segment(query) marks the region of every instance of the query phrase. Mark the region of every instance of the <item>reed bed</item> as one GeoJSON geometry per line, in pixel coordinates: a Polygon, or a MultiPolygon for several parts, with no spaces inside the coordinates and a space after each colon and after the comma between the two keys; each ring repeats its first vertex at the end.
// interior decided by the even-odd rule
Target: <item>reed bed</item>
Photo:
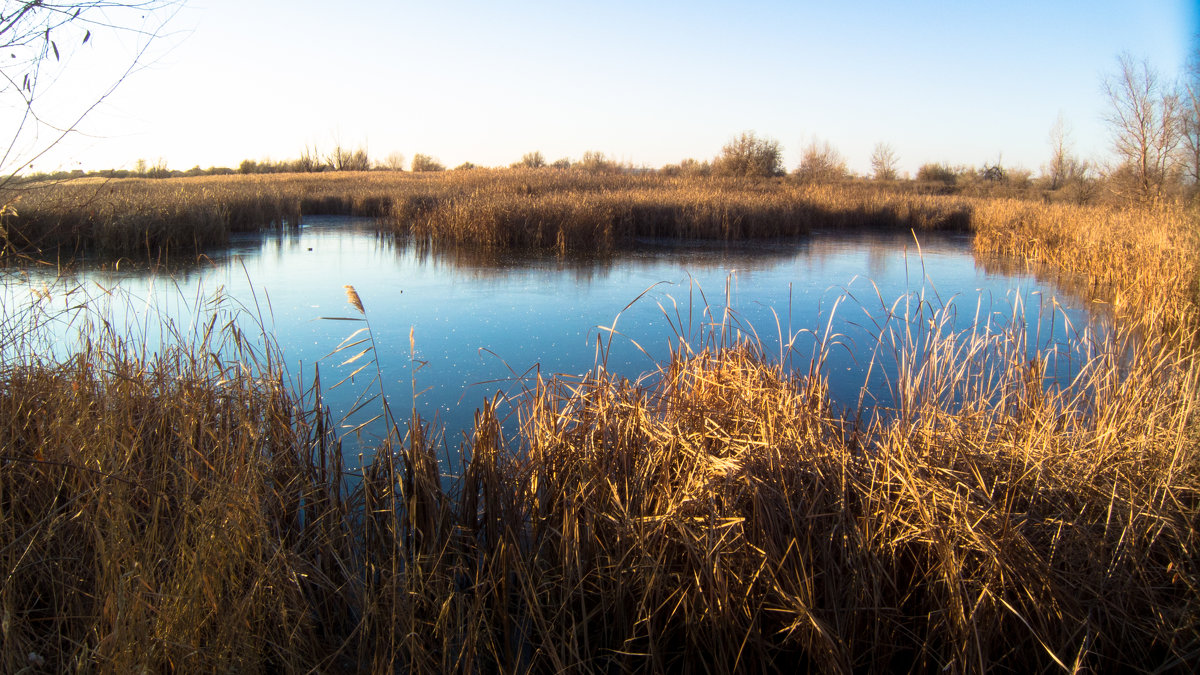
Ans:
{"type": "Polygon", "coordinates": [[[379,218],[388,228],[430,240],[434,244],[592,252],[630,243],[637,237],[744,239],[804,234],[814,228],[870,227],[911,228],[966,228],[968,211],[958,199],[804,185],[780,180],[690,179],[634,174],[600,175],[577,171],[535,170],[469,170],[438,174],[358,173],[222,176],[169,179],[82,180],[25,189],[2,196],[17,214],[7,219],[3,242],[7,251],[63,257],[90,251],[121,255],[189,254],[223,242],[231,232],[295,225],[303,215],[359,215],[379,218]]]}
{"type": "Polygon", "coordinates": [[[1058,205],[1038,205],[1011,200],[988,200],[973,205],[974,246],[977,252],[1049,265],[1087,283],[1079,291],[1083,296],[1108,302],[1117,315],[1183,337],[1200,324],[1200,215],[1195,206],[1166,205],[1150,208],[1119,208],[1058,205]]]}
{"type": "Polygon", "coordinates": [[[902,230],[951,229],[973,232],[977,252],[1042,263],[1085,280],[1081,294],[1111,302],[1119,313],[1164,312],[1151,322],[1165,330],[1185,330],[1196,322],[1195,309],[1200,303],[1200,217],[1194,207],[1171,205],[1151,209],[1040,203],[1021,200],[914,194],[868,183],[805,184],[784,180],[745,180],[630,173],[597,174],[581,171],[477,169],[436,173],[352,172],[201,177],[170,179],[81,180],[24,189],[0,196],[8,207],[0,232],[4,252],[60,260],[85,252],[159,259],[172,255],[187,257],[206,247],[223,243],[232,232],[296,226],[303,215],[359,215],[377,218],[384,229],[413,236],[422,246],[479,251],[538,250],[593,253],[634,245],[639,237],[734,240],[800,235],[816,229],[888,228],[902,230]]]}
{"type": "MultiPolygon", "coordinates": [[[[1108,300],[1119,312],[1112,332],[1082,347],[1074,381],[1061,387],[1045,377],[1049,356],[1028,353],[1019,323],[999,332],[954,333],[942,311],[920,303],[916,322],[884,320],[879,336],[897,408],[848,420],[829,399],[820,352],[805,372],[786,369],[740,335],[728,315],[679,345],[658,371],[635,383],[607,373],[602,359],[587,377],[534,379],[516,400],[491,399],[477,411],[474,431],[453,454],[416,409],[397,422],[381,387],[376,393],[388,432],[361,467],[343,457],[337,427],[323,411],[321,377],[306,385],[289,379],[265,331],[248,331],[227,304],[187,334],[164,325],[166,343],[152,345],[97,316],[76,350],[55,360],[39,328],[48,316],[4,312],[0,381],[0,668],[7,672],[235,671],[240,672],[778,672],[1081,672],[1187,672],[1200,656],[1200,365],[1197,360],[1197,235],[1194,214],[891,195],[851,187],[671,180],[661,177],[472,171],[443,176],[253,177],[72,185],[21,197],[8,241],[66,196],[114,199],[106,214],[127,213],[171,196],[220,222],[249,228],[270,212],[283,224],[310,210],[373,214],[431,241],[474,242],[477,248],[603,246],[639,236],[775,236],[803,226],[968,226],[979,250],[1036,260],[1083,276],[1087,295],[1108,300]],[[440,473],[447,452],[462,466],[452,478],[440,473]]],[[[367,322],[351,343],[368,362],[374,347],[367,322]]],[[[351,304],[365,323],[372,305],[354,293],[351,304]]]]}
{"type": "MultiPolygon", "coordinates": [[[[895,413],[848,424],[829,401],[819,353],[806,374],[771,363],[727,318],[680,345],[654,376],[636,383],[607,374],[602,360],[587,377],[530,380],[522,399],[486,402],[457,455],[463,470],[451,480],[439,472],[444,447],[416,410],[400,425],[381,402],[391,430],[365,465],[346,477],[335,427],[321,412],[320,385],[289,385],[269,342],[222,313],[155,349],[102,322],[71,359],[50,362],[33,334],[0,367],[0,543],[2,666],[9,672],[187,670],[257,672],[593,672],[1185,671],[1200,653],[1198,404],[1200,368],[1174,345],[1121,331],[1092,348],[1070,387],[1044,386],[1041,356],[1030,363],[1019,332],[954,334],[936,308],[921,307],[921,332],[886,324],[879,338],[899,365],[895,413]],[[501,419],[514,404],[519,423],[509,439],[501,419]]],[[[368,323],[344,353],[374,354],[368,323]]],[[[367,320],[371,303],[354,294],[350,304],[367,320]]]]}
{"type": "Polygon", "coordinates": [[[0,383],[0,556],[1,670],[8,672],[162,672],[175,669],[200,672],[260,671],[322,657],[322,635],[312,621],[312,604],[343,601],[327,594],[337,588],[339,570],[325,566],[320,557],[333,538],[319,533],[344,526],[345,507],[339,502],[340,465],[297,409],[291,389],[281,380],[274,354],[247,347],[251,340],[217,316],[200,333],[172,338],[161,351],[108,324],[88,334],[73,357],[55,362],[36,334],[6,343],[0,383]]]}

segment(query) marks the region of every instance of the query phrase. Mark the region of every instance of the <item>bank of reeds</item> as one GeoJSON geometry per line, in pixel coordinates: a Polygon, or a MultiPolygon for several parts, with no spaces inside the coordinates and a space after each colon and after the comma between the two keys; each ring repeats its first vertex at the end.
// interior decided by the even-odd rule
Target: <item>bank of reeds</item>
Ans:
{"type": "MultiPolygon", "coordinates": [[[[902,409],[858,427],[844,422],[829,403],[819,357],[808,374],[785,371],[725,323],[680,346],[656,376],[638,384],[609,375],[600,364],[588,377],[530,381],[515,438],[505,438],[498,399],[481,407],[456,480],[440,475],[441,448],[417,414],[386,437],[362,471],[345,478],[334,432],[314,399],[298,400],[273,355],[221,316],[155,350],[105,326],[69,358],[54,363],[38,348],[6,353],[0,373],[0,613],[0,661],[6,671],[471,672],[649,671],[970,672],[1184,671],[1200,654],[1200,508],[1197,417],[1200,372],[1193,357],[1152,338],[1113,339],[1093,348],[1070,387],[1044,386],[1041,360],[1028,361],[1020,331],[961,335],[943,329],[942,315],[923,307],[920,322],[886,324],[881,339],[901,368],[894,386],[902,409]]],[[[368,339],[337,357],[356,369],[374,346],[368,339]]]]}
{"type": "Polygon", "coordinates": [[[7,672],[251,672],[319,660],[330,626],[314,624],[314,608],[348,602],[335,594],[348,588],[328,551],[346,521],[340,494],[340,457],[320,441],[319,420],[302,415],[271,351],[255,351],[235,325],[215,319],[196,334],[175,336],[161,350],[128,334],[129,327],[98,324],[71,358],[55,360],[40,334],[6,338],[0,380],[0,627],[0,670],[7,672]]]}
{"type": "Polygon", "coordinates": [[[990,200],[973,204],[974,248],[979,252],[1039,263],[1067,273],[1076,285],[1082,280],[1086,285],[1078,289],[1082,296],[1107,301],[1118,315],[1166,332],[1177,332],[1180,340],[1200,323],[1200,213],[1193,207],[1168,205],[1152,208],[1117,208],[1093,206],[1046,205],[1010,200],[990,200]]]}
{"type": "Polygon", "coordinates": [[[361,215],[379,218],[394,230],[430,240],[433,244],[568,250],[592,252],[630,243],[635,237],[742,239],[803,234],[815,228],[874,227],[909,229],[968,227],[966,205],[956,199],[769,181],[670,178],[652,175],[600,175],[577,171],[470,170],[435,174],[359,173],[225,176],[158,180],[130,179],[103,181],[93,179],[30,187],[1,197],[15,209],[3,230],[5,250],[61,258],[88,251],[160,258],[164,252],[185,255],[224,241],[230,232],[294,225],[302,215],[361,215]]]}
{"type": "Polygon", "coordinates": [[[1193,312],[1200,299],[1200,228],[1194,207],[1124,208],[919,194],[885,189],[870,184],[810,185],[781,180],[746,180],[635,174],[593,174],[579,170],[477,170],[413,174],[385,172],[224,176],[153,180],[86,180],[26,188],[2,197],[11,208],[1,224],[4,251],[62,260],[84,251],[158,258],[175,254],[186,256],[226,240],[230,232],[295,225],[303,215],[347,214],[377,217],[385,228],[410,235],[429,246],[481,250],[536,249],[593,253],[631,244],[639,237],[734,240],[803,234],[816,229],[955,229],[974,232],[977,251],[1048,264],[1087,280],[1083,295],[1100,295],[1122,311],[1141,312],[1151,307],[1168,314],[1155,321],[1161,326],[1190,326],[1196,318],[1173,314],[1193,312]]]}

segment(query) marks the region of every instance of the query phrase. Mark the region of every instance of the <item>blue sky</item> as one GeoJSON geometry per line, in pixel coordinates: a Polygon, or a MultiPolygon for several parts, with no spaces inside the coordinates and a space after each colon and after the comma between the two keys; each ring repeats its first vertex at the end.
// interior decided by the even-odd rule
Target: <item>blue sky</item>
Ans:
{"type": "MultiPolygon", "coordinates": [[[[1146,58],[1166,76],[1180,73],[1200,27],[1193,2],[830,3],[826,2],[656,3],[496,2],[266,2],[191,0],[172,18],[167,35],[152,46],[153,59],[85,120],[82,130],[34,169],[131,167],[137,159],[164,160],[172,168],[235,166],[243,159],[292,159],[306,146],[366,145],[372,155],[427,153],[449,164],[505,165],[536,149],[552,160],[594,150],[637,165],[659,166],[686,158],[710,159],[732,135],[747,129],[780,140],[788,169],[798,163],[802,146],[813,139],[831,142],[855,171],[866,172],[875,142],[890,142],[906,172],[931,161],[976,165],[997,160],[1036,171],[1048,155],[1047,134],[1060,112],[1068,122],[1077,155],[1103,160],[1108,149],[1101,81],[1122,51],[1146,58]]],[[[77,76],[99,82],[123,54],[99,37],[70,63],[77,76]]],[[[90,88],[63,86],[64,109],[86,103],[90,88]]]]}

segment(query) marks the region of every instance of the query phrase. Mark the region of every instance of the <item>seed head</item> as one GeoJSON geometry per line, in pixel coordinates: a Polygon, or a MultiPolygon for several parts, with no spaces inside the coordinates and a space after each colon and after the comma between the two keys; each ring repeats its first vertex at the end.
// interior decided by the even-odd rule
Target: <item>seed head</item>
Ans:
{"type": "Polygon", "coordinates": [[[356,309],[361,313],[365,315],[365,309],[358,294],[352,285],[343,285],[346,292],[347,301],[356,309]]]}

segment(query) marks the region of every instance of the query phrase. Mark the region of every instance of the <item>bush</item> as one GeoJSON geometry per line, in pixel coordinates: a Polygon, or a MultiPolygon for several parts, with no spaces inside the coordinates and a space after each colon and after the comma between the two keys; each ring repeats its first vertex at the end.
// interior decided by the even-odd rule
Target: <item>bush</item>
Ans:
{"type": "Polygon", "coordinates": [[[521,160],[512,164],[511,168],[540,168],[546,166],[546,161],[540,150],[524,154],[521,160]]]}
{"type": "Polygon", "coordinates": [[[946,185],[951,186],[955,184],[959,175],[954,169],[947,165],[939,163],[926,163],[919,168],[917,174],[917,180],[927,182],[941,182],[946,185]]]}
{"type": "Polygon", "coordinates": [[[734,138],[722,148],[721,153],[714,162],[715,171],[718,175],[769,177],[783,174],[781,147],[778,141],[767,138],[761,138],[751,131],[747,131],[734,138]]]}
{"type": "Polygon", "coordinates": [[[844,179],[847,173],[845,162],[839,152],[827,141],[820,142],[813,140],[805,149],[800,164],[794,172],[795,177],[804,182],[832,182],[844,179]]]}
{"type": "Polygon", "coordinates": [[[446,167],[433,157],[420,153],[416,153],[413,157],[411,167],[412,172],[429,172],[444,171],[446,167]]]}
{"type": "Polygon", "coordinates": [[[592,173],[613,173],[619,170],[617,163],[607,159],[604,153],[596,151],[586,151],[583,155],[579,162],[574,165],[575,168],[592,173]]]}

